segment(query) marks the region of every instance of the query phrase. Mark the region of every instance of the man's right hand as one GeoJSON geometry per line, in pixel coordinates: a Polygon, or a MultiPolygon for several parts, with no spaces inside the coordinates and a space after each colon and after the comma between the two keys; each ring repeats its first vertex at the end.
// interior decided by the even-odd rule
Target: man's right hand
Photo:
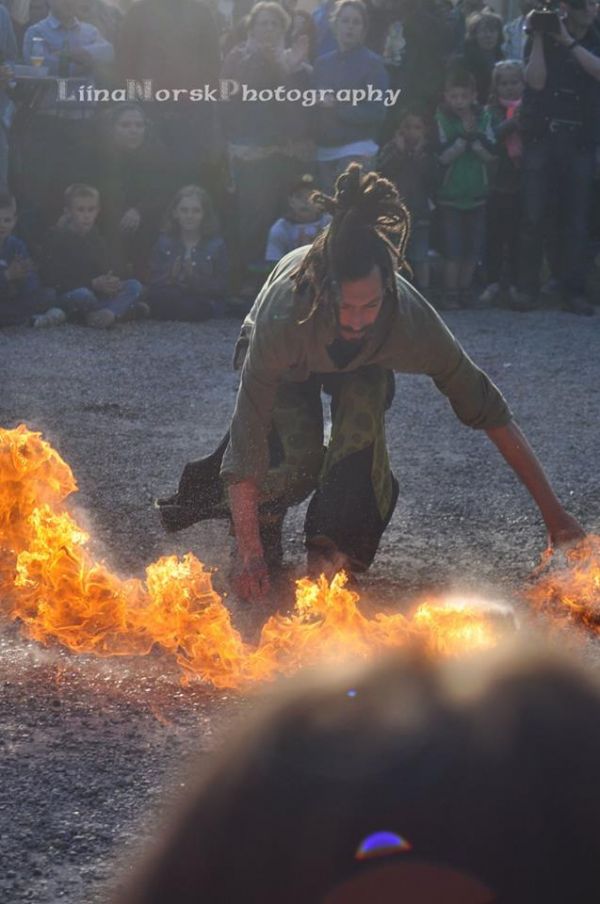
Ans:
{"type": "Polygon", "coordinates": [[[268,594],[270,587],[268,568],[262,555],[256,555],[246,559],[241,556],[238,552],[234,561],[231,577],[232,586],[237,596],[248,603],[259,600],[268,594]]]}
{"type": "Polygon", "coordinates": [[[230,506],[237,546],[231,577],[235,592],[245,601],[254,601],[263,597],[269,592],[269,578],[260,537],[258,514],[259,491],[254,481],[248,479],[230,485],[228,490],[230,506]]]}

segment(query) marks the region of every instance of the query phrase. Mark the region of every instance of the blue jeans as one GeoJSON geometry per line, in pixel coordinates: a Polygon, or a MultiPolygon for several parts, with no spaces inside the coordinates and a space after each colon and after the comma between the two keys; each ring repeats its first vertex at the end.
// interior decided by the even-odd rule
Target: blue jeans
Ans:
{"type": "Polygon", "coordinates": [[[108,309],[118,318],[124,316],[136,302],[143,291],[143,287],[139,281],[132,279],[123,281],[121,291],[114,297],[100,296],[89,288],[80,288],[72,290],[59,297],[58,306],[62,308],[69,317],[77,318],[101,309],[108,309]]]}
{"type": "Polygon", "coordinates": [[[545,239],[553,247],[552,262],[564,296],[568,298],[583,294],[587,274],[589,233],[588,225],[590,193],[594,174],[594,149],[578,146],[577,132],[559,131],[525,145],[522,168],[522,214],[520,234],[519,270],[518,286],[522,291],[535,295],[538,291],[545,239]]]}

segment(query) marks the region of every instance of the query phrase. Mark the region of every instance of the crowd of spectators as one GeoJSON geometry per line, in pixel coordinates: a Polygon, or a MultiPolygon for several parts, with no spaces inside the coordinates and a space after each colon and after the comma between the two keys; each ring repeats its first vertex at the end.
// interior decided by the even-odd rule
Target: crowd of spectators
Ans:
{"type": "Polygon", "coordinates": [[[69,319],[105,327],[135,317],[200,320],[227,309],[232,298],[249,299],[280,256],[312,239],[328,222],[309,198],[314,187],[330,194],[338,175],[354,160],[394,181],[412,216],[412,234],[407,254],[411,279],[440,310],[505,304],[520,311],[557,303],[576,314],[594,313],[589,281],[600,217],[597,175],[600,141],[600,34],[596,0],[568,0],[549,27],[530,18],[536,0],[506,0],[494,9],[474,0],[325,0],[311,13],[297,7],[297,0],[168,0],[140,0],[118,6],[108,0],[2,0],[0,14],[0,326],[25,323],[46,327],[69,319]]]}

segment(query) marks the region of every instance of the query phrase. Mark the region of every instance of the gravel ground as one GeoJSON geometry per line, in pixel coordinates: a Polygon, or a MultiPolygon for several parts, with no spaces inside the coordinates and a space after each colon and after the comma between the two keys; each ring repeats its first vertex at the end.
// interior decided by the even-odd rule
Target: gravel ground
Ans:
{"type": "MultiPolygon", "coordinates": [[[[182,784],[194,758],[213,748],[238,711],[252,704],[236,695],[198,687],[180,688],[176,671],[158,655],[136,660],[101,661],[24,641],[15,625],[0,628],[0,901],[105,902],[109,892],[182,784]]],[[[229,545],[223,523],[203,524],[176,536],[164,536],[152,507],[154,497],[175,488],[184,461],[209,452],[226,428],[235,397],[236,379],[229,365],[238,326],[232,319],[204,324],[129,324],[106,333],[73,326],[47,331],[16,329],[0,332],[4,376],[0,392],[0,425],[11,428],[22,422],[44,434],[73,468],[80,489],[71,506],[92,533],[95,553],[123,575],[142,575],[145,565],[162,554],[192,552],[218,570],[216,585],[224,587],[229,545]]],[[[426,378],[398,377],[396,400],[387,420],[393,465],[401,486],[400,502],[364,590],[370,601],[385,607],[397,606],[424,590],[450,586],[475,588],[514,600],[544,545],[544,530],[534,506],[484,435],[462,428],[443,397],[426,378]]],[[[598,470],[598,414],[600,403],[600,316],[591,320],[553,311],[522,315],[497,310],[448,314],[447,320],[469,352],[501,387],[569,509],[591,530],[600,531],[600,474],[598,470]]],[[[291,565],[302,566],[302,510],[288,515],[285,553],[291,565]]],[[[234,609],[234,618],[247,633],[253,627],[247,613],[234,609]]]]}

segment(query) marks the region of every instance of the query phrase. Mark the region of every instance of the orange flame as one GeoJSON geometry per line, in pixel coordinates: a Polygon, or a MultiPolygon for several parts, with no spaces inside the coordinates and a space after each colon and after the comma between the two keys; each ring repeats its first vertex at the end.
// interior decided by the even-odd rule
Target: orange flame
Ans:
{"type": "Polygon", "coordinates": [[[558,621],[579,622],[600,634],[600,535],[589,535],[584,540],[565,552],[562,561],[557,557],[546,555],[543,564],[547,566],[547,572],[541,576],[536,584],[527,591],[527,597],[539,610],[553,615],[558,621]]]}
{"type": "Polygon", "coordinates": [[[0,430],[0,597],[7,615],[21,621],[28,635],[43,644],[55,640],[74,651],[106,656],[147,654],[156,644],[176,659],[186,681],[195,677],[221,688],[239,688],[326,658],[332,660],[371,656],[374,652],[402,646],[417,636],[433,654],[455,655],[466,649],[484,649],[495,644],[499,635],[497,620],[486,608],[463,601],[425,601],[410,618],[400,614],[379,614],[369,619],[360,612],[358,594],[346,587],[346,576],[338,573],[330,583],[322,577],[316,582],[304,579],[297,582],[296,603],[291,615],[274,615],[265,623],[257,646],[246,644],[231,622],[229,611],[213,588],[210,574],[193,555],[164,557],[147,567],[145,580],[122,579],[94,559],[88,549],[89,538],[64,507],[65,499],[77,489],[71,470],[41,437],[21,425],[15,430],[0,430]]]}

